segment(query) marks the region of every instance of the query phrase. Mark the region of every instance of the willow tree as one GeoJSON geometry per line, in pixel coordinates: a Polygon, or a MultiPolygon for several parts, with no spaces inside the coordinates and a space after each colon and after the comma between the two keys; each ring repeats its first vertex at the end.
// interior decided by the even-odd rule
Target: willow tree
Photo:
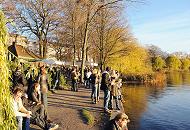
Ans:
{"type": "Polygon", "coordinates": [[[12,130],[16,129],[15,118],[11,105],[11,98],[9,86],[9,76],[8,63],[6,57],[6,44],[5,44],[7,40],[7,32],[5,24],[6,22],[4,15],[2,11],[0,11],[0,76],[1,74],[0,79],[0,129],[3,130],[12,130]]]}
{"type": "Polygon", "coordinates": [[[124,74],[145,74],[150,73],[152,72],[151,67],[149,56],[147,50],[139,45],[139,44],[135,42],[125,43],[120,42],[112,51],[113,52],[110,52],[112,55],[109,54],[108,59],[106,63],[107,65],[112,67],[112,68],[117,70],[124,74]]]}

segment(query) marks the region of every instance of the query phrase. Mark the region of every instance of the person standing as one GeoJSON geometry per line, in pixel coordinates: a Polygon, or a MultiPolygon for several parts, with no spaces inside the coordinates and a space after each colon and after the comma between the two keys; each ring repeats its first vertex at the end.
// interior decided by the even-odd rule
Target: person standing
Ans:
{"type": "Polygon", "coordinates": [[[106,70],[102,73],[101,88],[100,86],[101,90],[105,91],[104,92],[104,111],[107,113],[111,113],[111,112],[108,107],[110,98],[110,91],[111,89],[109,83],[110,85],[110,73],[109,75],[110,68],[108,67],[106,67],[106,70]]]}
{"type": "Polygon", "coordinates": [[[97,71],[98,70],[94,69],[92,74],[91,75],[89,79],[90,79],[91,87],[92,87],[91,98],[93,103],[96,104],[97,102],[97,94],[98,82],[98,78],[97,71]]]}
{"type": "Polygon", "coordinates": [[[47,77],[45,67],[41,67],[40,70],[39,78],[38,79],[38,84],[39,82],[41,89],[40,87],[42,98],[42,102],[44,106],[45,110],[46,114],[47,113],[47,109],[48,103],[47,99],[48,87],[48,83],[47,79],[48,81],[47,77]]]}
{"type": "Polygon", "coordinates": [[[76,71],[76,68],[73,68],[71,73],[72,87],[72,91],[74,91],[78,92],[78,86],[77,82],[78,78],[78,75],[76,71]]]}

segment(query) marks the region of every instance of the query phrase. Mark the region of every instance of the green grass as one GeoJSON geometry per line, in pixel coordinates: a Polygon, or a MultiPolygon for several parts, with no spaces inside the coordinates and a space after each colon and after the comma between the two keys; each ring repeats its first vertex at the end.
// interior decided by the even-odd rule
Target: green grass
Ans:
{"type": "Polygon", "coordinates": [[[81,113],[83,117],[86,121],[88,125],[93,125],[94,123],[94,117],[88,110],[84,109],[82,109],[81,113]]]}

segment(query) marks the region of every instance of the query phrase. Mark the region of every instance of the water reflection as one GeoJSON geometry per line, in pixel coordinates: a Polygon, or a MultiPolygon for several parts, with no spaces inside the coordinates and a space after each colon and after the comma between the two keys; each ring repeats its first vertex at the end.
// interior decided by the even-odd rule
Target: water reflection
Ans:
{"type": "Polygon", "coordinates": [[[181,130],[185,130],[190,129],[190,94],[190,73],[170,73],[168,74],[167,75],[168,79],[167,83],[169,84],[165,87],[150,87],[142,85],[129,85],[123,86],[123,93],[125,101],[124,106],[126,112],[129,116],[131,120],[129,124],[129,130],[181,130]],[[174,120],[178,118],[178,121],[174,120]]]}
{"type": "Polygon", "coordinates": [[[168,84],[177,85],[190,85],[190,73],[184,72],[179,73],[181,72],[171,72],[167,74],[167,82],[168,84]]]}

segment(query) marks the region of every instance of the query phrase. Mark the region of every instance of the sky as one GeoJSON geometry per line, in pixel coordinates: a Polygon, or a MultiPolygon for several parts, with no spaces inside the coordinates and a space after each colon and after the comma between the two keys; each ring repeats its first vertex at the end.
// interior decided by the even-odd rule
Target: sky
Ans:
{"type": "Polygon", "coordinates": [[[135,38],[137,38],[140,43],[144,45],[148,44],[152,44],[157,46],[159,47],[164,51],[171,53],[180,51],[185,52],[190,54],[190,0],[144,0],[144,3],[131,3],[127,5],[124,11],[124,16],[128,18],[127,19],[133,34],[135,38]]]}

